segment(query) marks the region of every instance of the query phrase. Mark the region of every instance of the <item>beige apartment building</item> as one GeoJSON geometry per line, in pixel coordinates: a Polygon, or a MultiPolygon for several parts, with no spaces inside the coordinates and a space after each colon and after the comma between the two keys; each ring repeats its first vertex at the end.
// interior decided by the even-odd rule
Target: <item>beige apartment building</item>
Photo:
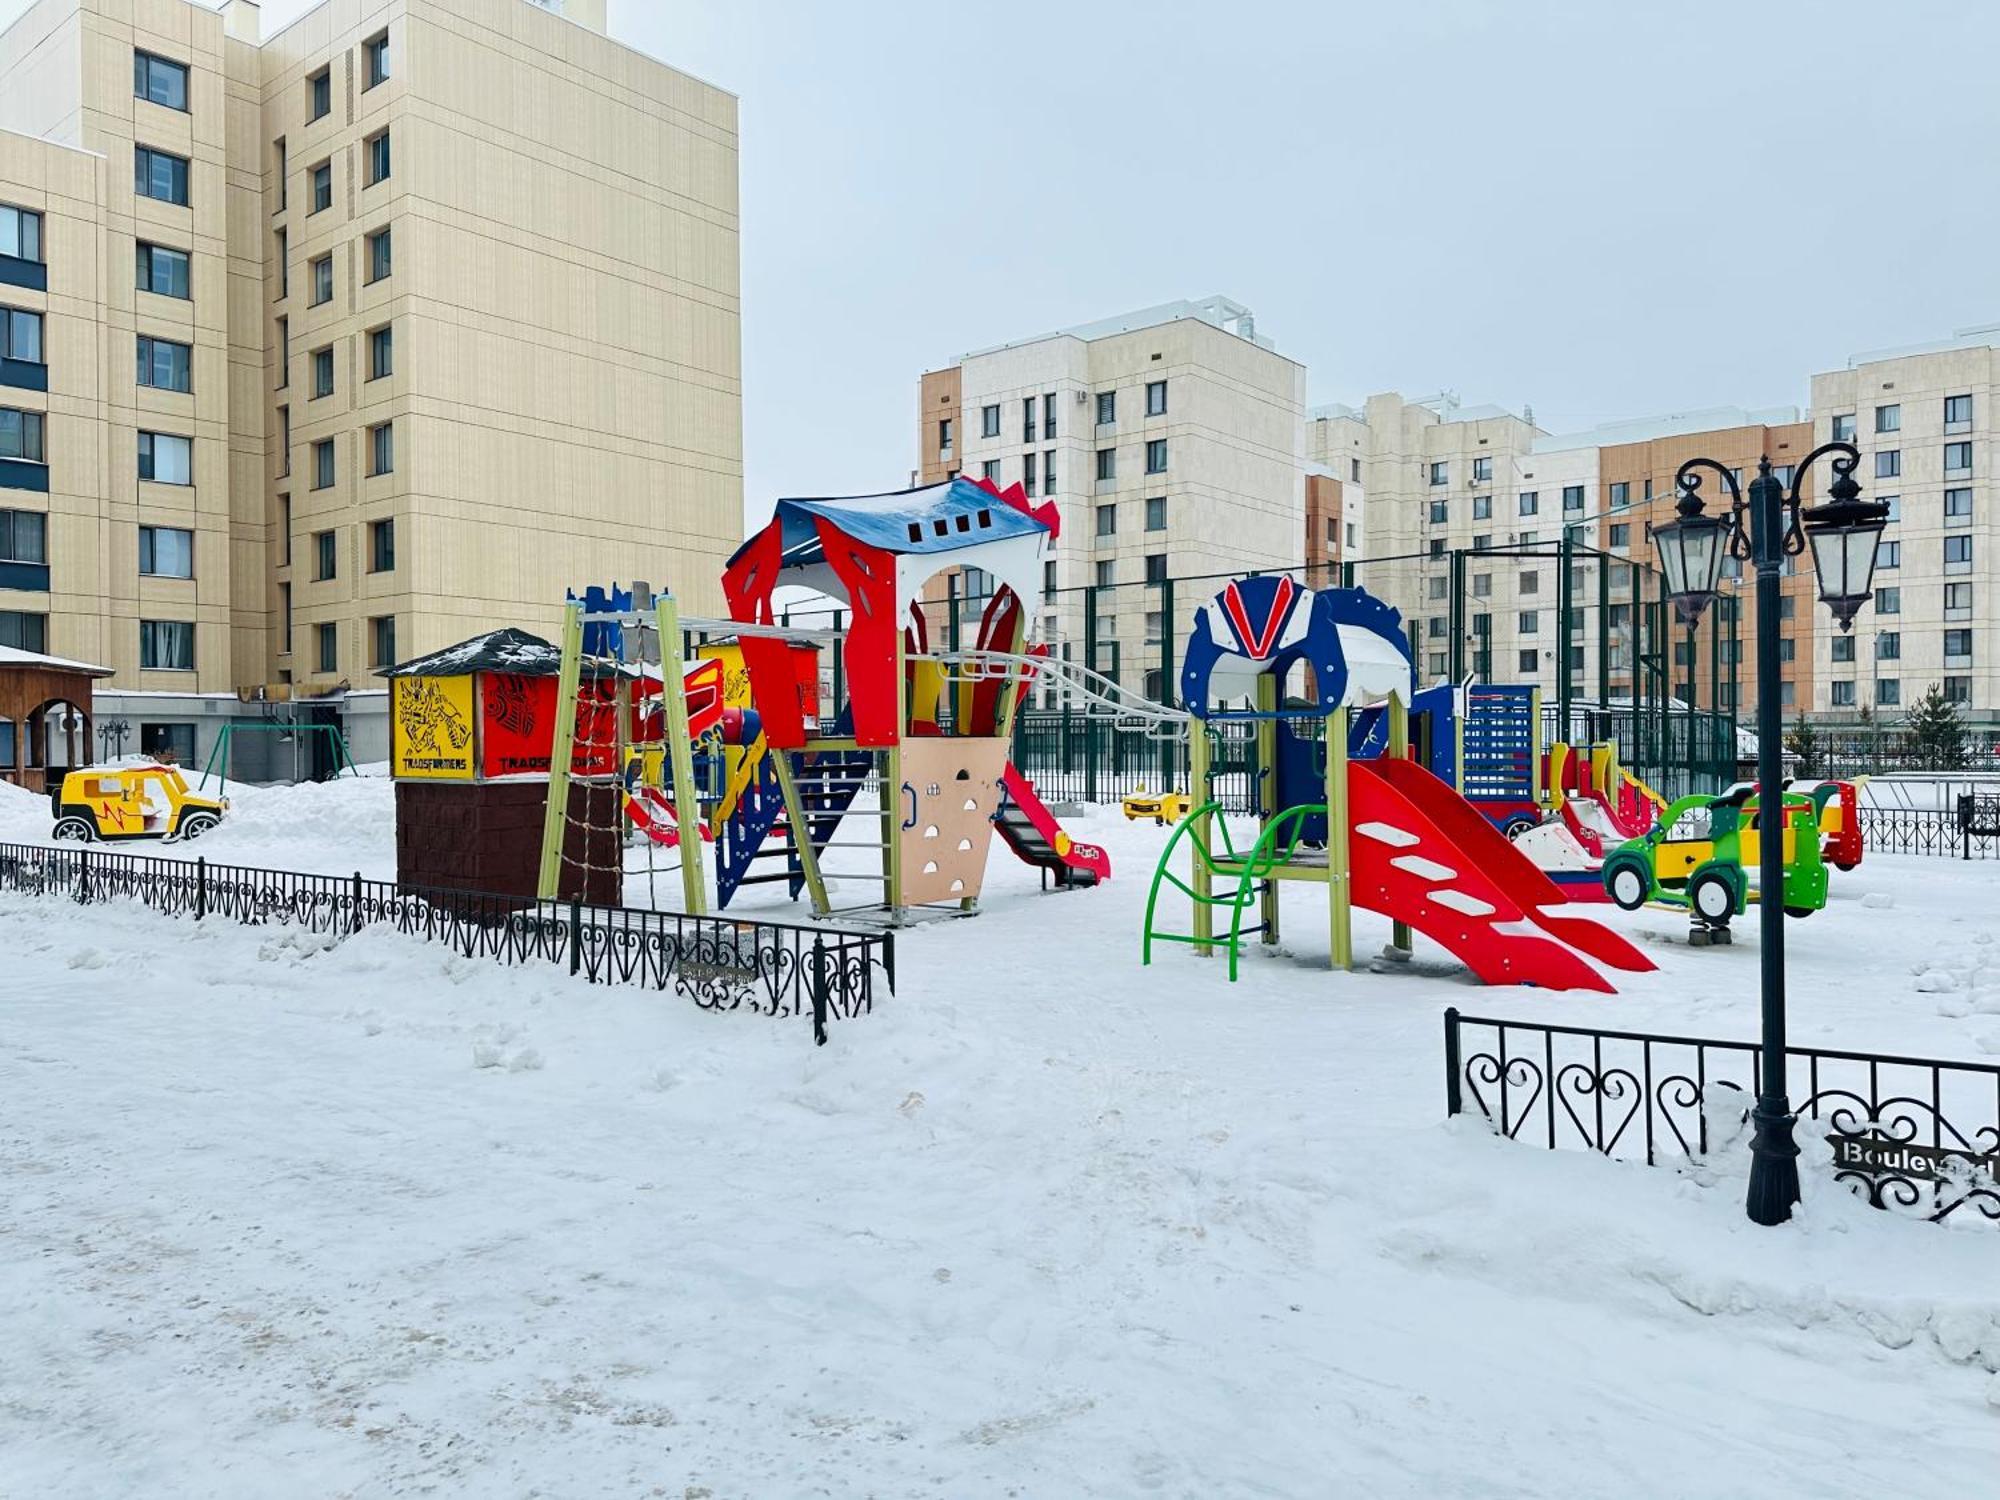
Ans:
{"type": "MultiPolygon", "coordinates": [[[[1055,500],[1063,517],[1040,638],[1150,694],[1169,690],[1157,673],[1166,614],[1190,616],[1202,585],[1182,582],[1169,602],[1160,582],[1299,565],[1304,521],[1304,369],[1257,332],[1251,310],[1225,297],[1171,303],[966,355],[920,379],[919,478],[932,481],[954,471],[1022,486],[1037,503],[1055,500]]],[[[965,579],[967,617],[976,622],[987,582],[965,579]]]]}
{"type": "Polygon", "coordinates": [[[1851,440],[1864,454],[1856,474],[1867,498],[1890,501],[1892,510],[1878,556],[1874,604],[1859,615],[1849,636],[1823,625],[1815,641],[1813,705],[1819,716],[1835,723],[1858,721],[1865,711],[1879,722],[1894,722],[1935,683],[1974,727],[2000,731],[2000,499],[1994,484],[2000,449],[1995,440],[2000,384],[2000,325],[1970,329],[1933,344],[1854,355],[1845,368],[1813,376],[1811,441],[1851,440]]]}
{"type": "Polygon", "coordinates": [[[137,721],[121,747],[202,755],[242,698],[301,699],[300,718],[345,722],[364,759],[387,751],[374,670],[501,624],[553,632],[566,589],[638,579],[679,592],[694,612],[719,614],[719,570],[742,525],[736,99],[608,37],[604,0],[329,0],[268,38],[251,0],[39,0],[0,37],[0,303],[14,348],[0,368],[0,531],[0,643],[111,666],[98,718],[137,721]]]}

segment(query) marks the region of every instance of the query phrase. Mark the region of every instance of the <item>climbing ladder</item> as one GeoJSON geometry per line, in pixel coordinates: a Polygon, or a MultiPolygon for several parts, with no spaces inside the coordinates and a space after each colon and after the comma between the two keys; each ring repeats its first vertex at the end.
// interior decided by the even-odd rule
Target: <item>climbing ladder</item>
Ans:
{"type": "Polygon", "coordinates": [[[1141,962],[1150,964],[1153,941],[1189,944],[1205,957],[1219,941],[1228,951],[1230,981],[1237,979],[1242,938],[1275,931],[1267,911],[1276,901],[1275,882],[1289,871],[1310,866],[1313,858],[1304,852],[1307,820],[1317,816],[1323,829],[1327,810],[1323,804],[1292,807],[1268,822],[1246,857],[1236,851],[1220,802],[1209,802],[1193,810],[1177,825],[1158,862],[1147,902],[1141,962]],[[1158,900],[1164,883],[1191,899],[1197,914],[1193,933],[1168,932],[1158,925],[1158,900]],[[1171,868],[1177,844],[1186,837],[1196,865],[1210,880],[1190,883],[1171,868]],[[1225,911],[1229,914],[1228,933],[1217,937],[1212,920],[1201,921],[1202,912],[1225,911]],[[1226,889],[1215,889],[1211,882],[1218,878],[1236,882],[1226,889]],[[1260,919],[1245,925],[1255,901],[1260,919]],[[1220,855],[1214,846],[1219,837],[1220,855]]]}

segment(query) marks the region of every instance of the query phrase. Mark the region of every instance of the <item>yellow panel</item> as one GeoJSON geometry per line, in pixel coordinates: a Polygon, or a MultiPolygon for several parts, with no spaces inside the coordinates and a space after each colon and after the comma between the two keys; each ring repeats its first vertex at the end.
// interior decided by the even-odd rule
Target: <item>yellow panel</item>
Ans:
{"type": "Polygon", "coordinates": [[[392,679],[392,775],[399,778],[473,780],[475,763],[473,692],[473,677],[466,675],[451,677],[407,677],[392,679]]]}

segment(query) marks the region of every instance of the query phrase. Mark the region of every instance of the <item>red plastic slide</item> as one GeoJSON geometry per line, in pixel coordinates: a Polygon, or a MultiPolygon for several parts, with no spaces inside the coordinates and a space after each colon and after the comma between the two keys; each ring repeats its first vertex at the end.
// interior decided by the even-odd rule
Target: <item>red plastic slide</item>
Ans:
{"type": "Polygon", "coordinates": [[[1350,763],[1350,845],[1354,904],[1405,922],[1448,949],[1485,982],[1612,992],[1612,987],[1576,950],[1618,970],[1647,971],[1655,966],[1623,937],[1587,918],[1557,915],[1543,909],[1564,904],[1563,892],[1468,803],[1443,782],[1415,762],[1386,758],[1350,763]],[[1517,930],[1526,923],[1543,929],[1540,934],[1517,930]]]}
{"type": "Polygon", "coordinates": [[[1056,873],[1059,885],[1090,885],[1111,878],[1109,854],[1102,847],[1073,841],[1036,794],[1032,784],[1009,762],[1001,775],[1005,799],[995,820],[996,828],[1008,845],[1027,864],[1056,873]]]}

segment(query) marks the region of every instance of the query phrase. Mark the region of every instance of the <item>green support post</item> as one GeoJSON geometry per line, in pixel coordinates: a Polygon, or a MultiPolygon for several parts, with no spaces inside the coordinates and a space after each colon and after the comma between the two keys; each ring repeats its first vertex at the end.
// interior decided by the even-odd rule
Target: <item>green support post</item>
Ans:
{"type": "Polygon", "coordinates": [[[1213,848],[1212,815],[1206,810],[1211,802],[1209,729],[1204,719],[1192,718],[1189,722],[1190,794],[1197,811],[1192,830],[1196,851],[1192,871],[1192,883],[1195,894],[1193,921],[1196,955],[1204,957],[1212,956],[1212,879],[1207,862],[1200,852],[1213,848]]]}
{"type": "Polygon", "coordinates": [[[1325,796],[1328,812],[1327,849],[1331,966],[1338,972],[1352,968],[1351,894],[1350,881],[1348,757],[1348,710],[1341,706],[1326,716],[1325,796]]]}
{"type": "Polygon", "coordinates": [[[657,636],[661,646],[661,668],[664,729],[674,786],[674,801],[685,912],[694,916],[704,915],[706,890],[703,867],[700,812],[695,781],[683,659],[668,660],[669,643],[682,642],[677,603],[670,595],[661,595],[656,606],[657,636]]]}
{"type": "Polygon", "coordinates": [[[573,600],[565,605],[561,637],[561,653],[547,801],[538,877],[538,899],[553,900],[559,896],[563,841],[566,828],[581,665],[582,604],[573,600]]]}

